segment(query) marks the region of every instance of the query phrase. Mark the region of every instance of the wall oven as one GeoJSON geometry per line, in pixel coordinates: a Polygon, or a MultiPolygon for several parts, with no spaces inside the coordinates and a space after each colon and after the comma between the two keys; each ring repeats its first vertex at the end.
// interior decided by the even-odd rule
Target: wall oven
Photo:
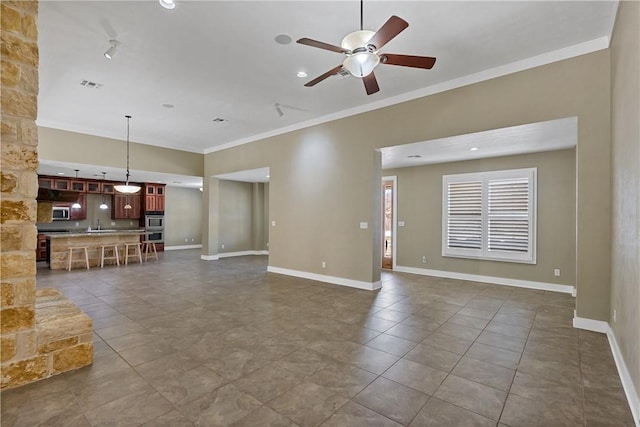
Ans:
{"type": "Polygon", "coordinates": [[[158,243],[163,243],[164,241],[164,232],[163,230],[159,230],[155,231],[147,230],[146,233],[146,240],[151,242],[158,243]]]}
{"type": "Polygon", "coordinates": [[[145,215],[145,229],[150,230],[154,229],[159,230],[165,229],[164,228],[164,216],[162,215],[145,215]]]}

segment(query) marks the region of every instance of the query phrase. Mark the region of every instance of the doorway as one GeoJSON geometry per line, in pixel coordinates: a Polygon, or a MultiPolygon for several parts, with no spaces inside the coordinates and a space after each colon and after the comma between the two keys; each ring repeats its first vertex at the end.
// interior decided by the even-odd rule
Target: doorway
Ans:
{"type": "Polygon", "coordinates": [[[396,211],[396,177],[382,177],[382,255],[381,268],[392,270],[395,264],[396,240],[396,223],[395,219],[396,211]]]}

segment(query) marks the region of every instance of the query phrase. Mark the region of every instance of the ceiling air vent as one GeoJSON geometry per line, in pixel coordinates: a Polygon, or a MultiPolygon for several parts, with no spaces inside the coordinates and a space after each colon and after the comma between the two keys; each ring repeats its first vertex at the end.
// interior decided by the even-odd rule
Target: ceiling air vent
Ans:
{"type": "Polygon", "coordinates": [[[339,79],[343,79],[349,77],[350,75],[350,74],[346,69],[342,68],[341,68],[335,76],[339,79]]]}
{"type": "Polygon", "coordinates": [[[98,89],[102,87],[103,85],[98,83],[86,80],[82,80],[80,84],[80,85],[90,89],[98,89]]]}

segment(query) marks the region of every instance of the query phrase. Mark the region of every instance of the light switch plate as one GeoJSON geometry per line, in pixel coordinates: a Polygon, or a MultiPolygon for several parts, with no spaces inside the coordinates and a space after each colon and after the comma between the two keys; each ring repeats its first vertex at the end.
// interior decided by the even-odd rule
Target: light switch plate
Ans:
{"type": "Polygon", "coordinates": [[[276,221],[274,220],[272,221],[271,222],[272,227],[276,227],[276,221]]]}
{"type": "Polygon", "coordinates": [[[368,229],[368,223],[366,222],[360,222],[360,229],[368,229]]]}

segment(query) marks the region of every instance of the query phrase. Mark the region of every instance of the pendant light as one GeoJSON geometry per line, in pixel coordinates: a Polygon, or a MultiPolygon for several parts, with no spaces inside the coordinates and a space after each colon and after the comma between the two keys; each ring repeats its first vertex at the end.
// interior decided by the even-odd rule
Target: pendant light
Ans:
{"type": "Polygon", "coordinates": [[[127,165],[126,174],[126,181],[124,185],[115,185],[114,188],[117,192],[128,194],[138,193],[142,187],[135,185],[129,183],[129,179],[130,175],[129,170],[129,147],[130,143],[129,138],[129,124],[131,117],[130,115],[125,115],[127,122],[127,156],[126,161],[127,165]]]}
{"type": "Polygon", "coordinates": [[[102,202],[99,207],[101,210],[105,210],[108,209],[108,206],[105,201],[104,188],[104,184],[105,180],[106,172],[102,172],[103,177],[101,190],[102,196],[102,202]]]}
{"type": "MultiPolygon", "coordinates": [[[[71,206],[72,209],[79,209],[82,207],[80,203],[76,200],[71,206]]],[[[77,181],[78,179],[78,174],[79,170],[77,169],[75,169],[76,176],[75,177],[77,181]]]]}
{"type": "Polygon", "coordinates": [[[129,202],[129,195],[127,195],[126,198],[126,203],[123,208],[126,210],[128,210],[132,209],[132,207],[130,203],[129,202]]]}

